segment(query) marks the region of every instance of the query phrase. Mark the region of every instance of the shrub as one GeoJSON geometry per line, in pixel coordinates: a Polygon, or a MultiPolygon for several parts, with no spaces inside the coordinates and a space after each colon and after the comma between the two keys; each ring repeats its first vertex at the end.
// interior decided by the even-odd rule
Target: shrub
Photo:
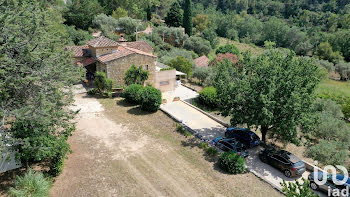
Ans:
{"type": "Polygon", "coordinates": [[[230,53],[237,55],[241,54],[240,53],[239,49],[235,46],[231,44],[227,44],[223,46],[221,46],[216,50],[216,54],[223,53],[221,54],[230,53]]]}
{"type": "Polygon", "coordinates": [[[123,92],[122,97],[126,99],[127,102],[134,104],[140,104],[140,94],[139,96],[140,91],[143,87],[142,85],[136,84],[132,84],[125,88],[125,90],[123,92]]]}
{"type": "Polygon", "coordinates": [[[96,88],[91,88],[93,89],[89,89],[87,92],[88,95],[96,95],[98,91],[96,88]]]}
{"type": "Polygon", "coordinates": [[[204,142],[202,142],[199,144],[199,148],[207,150],[206,149],[208,148],[209,148],[209,147],[208,143],[204,142]]]}
{"type": "Polygon", "coordinates": [[[209,107],[213,108],[217,107],[218,99],[217,93],[215,88],[211,86],[205,88],[199,92],[199,101],[203,104],[209,107]]]}
{"type": "Polygon", "coordinates": [[[140,102],[141,106],[141,109],[146,111],[153,112],[154,112],[158,110],[162,102],[162,96],[161,91],[153,87],[149,86],[142,88],[139,93],[140,102]]]}
{"type": "Polygon", "coordinates": [[[197,78],[201,83],[202,85],[208,77],[211,71],[211,68],[207,67],[196,67],[193,72],[193,73],[192,77],[197,78]]]}
{"type": "Polygon", "coordinates": [[[220,168],[225,171],[233,174],[237,174],[244,173],[246,170],[245,159],[233,152],[225,152],[221,154],[218,161],[219,163],[220,168]]]}
{"type": "Polygon", "coordinates": [[[195,36],[191,36],[191,37],[187,39],[184,43],[184,47],[185,49],[193,51],[199,55],[206,55],[211,51],[211,47],[210,42],[200,37],[195,36]]]}
{"type": "Polygon", "coordinates": [[[328,165],[344,165],[345,162],[348,157],[348,145],[335,141],[331,141],[329,142],[325,140],[322,140],[317,144],[308,148],[305,153],[306,155],[307,156],[316,160],[323,164],[328,165]]]}
{"type": "Polygon", "coordinates": [[[104,72],[98,71],[97,73],[96,71],[94,83],[98,92],[102,94],[102,93],[111,92],[113,87],[113,80],[108,78],[104,72]]]}
{"type": "Polygon", "coordinates": [[[187,137],[193,136],[192,135],[192,133],[191,133],[184,128],[181,124],[177,124],[177,126],[176,131],[180,133],[181,134],[182,134],[187,137]]]}
{"type": "Polygon", "coordinates": [[[217,149],[213,147],[210,147],[206,149],[206,153],[210,156],[216,156],[218,152],[218,150],[217,149]]]}
{"type": "Polygon", "coordinates": [[[15,186],[9,190],[8,195],[11,197],[40,197],[49,196],[49,190],[51,186],[51,182],[44,177],[42,173],[29,169],[29,170],[23,177],[17,176],[15,182],[15,186]]]}
{"type": "Polygon", "coordinates": [[[318,195],[314,193],[310,187],[310,181],[306,180],[303,177],[301,183],[298,179],[295,183],[293,182],[286,182],[284,179],[282,183],[280,183],[282,187],[282,191],[286,194],[286,197],[318,197],[318,195]]]}
{"type": "Polygon", "coordinates": [[[137,84],[143,85],[146,80],[147,80],[149,76],[149,72],[143,69],[142,66],[139,66],[138,68],[134,65],[132,65],[126,72],[124,77],[125,83],[126,85],[137,84]]]}
{"type": "Polygon", "coordinates": [[[57,156],[59,157],[55,158],[51,161],[49,173],[53,176],[55,177],[59,175],[62,172],[64,164],[64,157],[57,156]]]}
{"type": "Polygon", "coordinates": [[[192,66],[190,62],[185,59],[183,58],[185,57],[179,56],[171,60],[169,66],[170,66],[181,72],[183,72],[187,74],[187,78],[188,77],[191,75],[192,71],[192,66]]]}

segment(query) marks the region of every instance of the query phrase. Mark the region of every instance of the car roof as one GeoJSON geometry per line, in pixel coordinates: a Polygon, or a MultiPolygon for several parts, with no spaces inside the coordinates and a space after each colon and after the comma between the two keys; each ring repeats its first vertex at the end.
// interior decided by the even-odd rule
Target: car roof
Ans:
{"type": "Polygon", "coordinates": [[[276,148],[272,147],[267,147],[266,150],[270,151],[274,154],[278,155],[288,160],[293,163],[296,163],[301,161],[302,160],[295,155],[287,151],[283,150],[277,150],[276,148]]]}
{"type": "Polygon", "coordinates": [[[246,132],[251,135],[257,135],[255,133],[247,128],[231,127],[233,128],[228,128],[226,129],[227,131],[238,130],[246,132]]]}
{"type": "Polygon", "coordinates": [[[347,178],[346,183],[346,184],[350,185],[350,178],[346,176],[341,174],[336,174],[338,175],[335,175],[337,180],[341,181],[342,180],[345,178],[343,177],[347,178]]]}

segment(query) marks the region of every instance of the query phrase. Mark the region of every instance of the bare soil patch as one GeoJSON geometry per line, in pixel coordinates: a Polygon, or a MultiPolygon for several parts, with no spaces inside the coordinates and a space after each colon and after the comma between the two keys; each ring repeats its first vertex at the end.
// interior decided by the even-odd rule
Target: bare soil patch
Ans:
{"type": "Polygon", "coordinates": [[[239,175],[229,175],[218,170],[212,158],[208,158],[202,150],[198,148],[196,139],[184,137],[175,131],[175,122],[161,111],[152,114],[143,112],[136,106],[129,105],[119,98],[115,99],[98,99],[77,95],[76,100],[77,107],[103,104],[99,107],[94,107],[91,111],[83,109],[77,118],[77,130],[69,140],[73,151],[68,157],[62,174],[57,178],[51,191],[51,196],[270,196],[283,196],[269,185],[250,173],[239,175]]]}

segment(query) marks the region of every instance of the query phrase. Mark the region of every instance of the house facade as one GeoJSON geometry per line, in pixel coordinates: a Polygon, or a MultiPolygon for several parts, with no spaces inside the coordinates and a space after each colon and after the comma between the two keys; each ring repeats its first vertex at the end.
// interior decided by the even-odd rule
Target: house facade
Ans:
{"type": "Polygon", "coordinates": [[[97,71],[101,71],[106,73],[107,77],[113,79],[116,85],[125,85],[124,77],[127,70],[133,65],[142,67],[149,72],[149,79],[146,81],[162,91],[171,91],[175,89],[176,80],[176,76],[175,72],[162,73],[166,71],[163,71],[156,69],[157,61],[157,57],[153,53],[153,49],[150,45],[143,41],[127,42],[116,42],[105,37],[101,36],[87,42],[87,45],[79,46],[67,47],[68,50],[72,50],[73,52],[74,63],[78,65],[83,66],[86,70],[88,80],[93,80],[94,73],[97,71]]]}

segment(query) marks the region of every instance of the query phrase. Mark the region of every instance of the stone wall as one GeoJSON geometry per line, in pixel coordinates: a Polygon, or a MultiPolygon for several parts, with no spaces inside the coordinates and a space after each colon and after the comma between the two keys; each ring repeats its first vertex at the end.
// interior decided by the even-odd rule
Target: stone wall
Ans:
{"type": "MultiPolygon", "coordinates": [[[[139,66],[143,66],[143,70],[144,69],[149,71],[149,79],[145,82],[148,82],[152,84],[154,84],[156,68],[155,63],[156,65],[156,57],[154,57],[138,54],[132,54],[127,56],[126,56],[106,63],[106,67],[107,77],[112,79],[114,80],[116,85],[125,85],[124,79],[125,73],[133,64],[138,67],[139,66]]],[[[104,68],[103,64],[97,64],[98,70],[104,68]]]]}
{"type": "Polygon", "coordinates": [[[112,53],[113,50],[117,50],[118,48],[118,46],[112,47],[102,47],[96,48],[89,46],[90,51],[92,56],[94,57],[98,57],[105,54],[109,54],[112,53]]]}
{"type": "Polygon", "coordinates": [[[159,71],[155,73],[155,80],[154,87],[160,90],[162,91],[160,92],[173,91],[176,87],[176,70],[174,69],[170,70],[167,70],[159,71]]]}

